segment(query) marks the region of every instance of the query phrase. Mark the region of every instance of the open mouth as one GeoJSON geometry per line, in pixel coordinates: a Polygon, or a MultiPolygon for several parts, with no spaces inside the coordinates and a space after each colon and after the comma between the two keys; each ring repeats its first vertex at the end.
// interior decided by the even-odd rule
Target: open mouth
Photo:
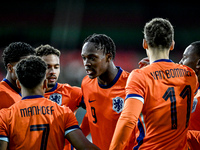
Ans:
{"type": "Polygon", "coordinates": [[[48,77],[49,82],[55,82],[57,78],[54,76],[50,76],[52,77],[48,77]]]}
{"type": "Polygon", "coordinates": [[[93,75],[94,74],[94,70],[92,69],[84,69],[86,70],[86,74],[89,75],[93,75]]]}
{"type": "Polygon", "coordinates": [[[86,70],[86,74],[89,75],[93,74],[93,71],[91,70],[86,70]]]}

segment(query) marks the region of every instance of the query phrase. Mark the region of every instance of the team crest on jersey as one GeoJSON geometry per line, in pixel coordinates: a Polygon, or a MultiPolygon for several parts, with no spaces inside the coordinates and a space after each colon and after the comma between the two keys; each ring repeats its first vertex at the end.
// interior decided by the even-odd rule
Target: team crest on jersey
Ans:
{"type": "Polygon", "coordinates": [[[57,93],[53,93],[55,94],[50,95],[49,99],[55,102],[59,105],[63,104],[62,103],[62,95],[57,93]]]}
{"type": "Polygon", "coordinates": [[[113,98],[113,110],[117,112],[118,113],[119,113],[123,110],[124,104],[124,99],[120,97],[117,97],[113,98]]]}
{"type": "Polygon", "coordinates": [[[194,98],[193,103],[192,109],[192,113],[196,110],[197,102],[198,102],[197,98],[194,98]]]}

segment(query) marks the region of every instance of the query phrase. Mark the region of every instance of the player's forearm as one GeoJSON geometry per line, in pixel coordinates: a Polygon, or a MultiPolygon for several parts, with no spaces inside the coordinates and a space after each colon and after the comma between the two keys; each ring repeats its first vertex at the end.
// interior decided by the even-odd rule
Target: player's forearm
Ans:
{"type": "Polygon", "coordinates": [[[126,145],[126,144],[129,139],[132,132],[135,127],[138,120],[139,115],[142,109],[143,103],[137,100],[129,99],[125,102],[124,110],[123,110],[117,123],[115,131],[111,142],[110,149],[111,150],[123,150],[126,145]]]}
{"type": "Polygon", "coordinates": [[[72,131],[66,135],[66,137],[71,144],[78,150],[99,150],[99,148],[88,140],[83,134],[81,130],[79,129],[75,129],[77,130],[72,131]]]}
{"type": "Polygon", "coordinates": [[[8,144],[8,142],[0,140],[0,150],[7,150],[8,144]]]}

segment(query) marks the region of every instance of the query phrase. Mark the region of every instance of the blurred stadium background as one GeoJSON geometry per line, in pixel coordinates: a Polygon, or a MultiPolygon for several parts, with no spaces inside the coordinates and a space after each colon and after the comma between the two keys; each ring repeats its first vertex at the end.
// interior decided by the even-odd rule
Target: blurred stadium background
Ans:
{"type": "MultiPolygon", "coordinates": [[[[83,40],[89,35],[95,33],[99,33],[106,34],[112,38],[116,44],[117,50],[115,64],[128,71],[138,68],[138,61],[147,56],[146,55],[145,50],[142,48],[143,30],[145,23],[155,17],[161,17],[169,19],[175,30],[175,50],[171,52],[170,58],[175,62],[179,62],[182,56],[183,51],[191,42],[199,40],[200,32],[200,16],[199,1],[177,1],[171,0],[165,1],[133,0],[128,0],[124,1],[120,0],[55,0],[20,0],[16,1],[13,0],[9,1],[3,1],[0,6],[1,11],[0,18],[0,54],[2,54],[3,49],[12,42],[22,41],[30,44],[34,47],[40,46],[42,44],[49,44],[62,51],[61,62],[61,72],[59,82],[64,83],[68,83],[72,85],[80,86],[85,73],[80,54],[83,40]]],[[[2,63],[2,58],[0,58],[0,80],[4,77],[6,72],[2,63]]]]}

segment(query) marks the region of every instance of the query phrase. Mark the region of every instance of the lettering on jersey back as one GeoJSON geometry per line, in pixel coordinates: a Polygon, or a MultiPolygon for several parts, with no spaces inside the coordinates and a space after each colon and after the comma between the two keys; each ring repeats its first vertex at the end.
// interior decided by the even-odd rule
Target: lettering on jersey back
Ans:
{"type": "Polygon", "coordinates": [[[123,110],[124,104],[124,99],[120,97],[116,97],[114,98],[113,99],[113,110],[118,113],[119,113],[123,110]]]}
{"type": "Polygon", "coordinates": [[[49,114],[47,115],[52,115],[52,114],[54,110],[54,106],[31,106],[33,107],[29,107],[21,109],[20,108],[21,117],[29,117],[35,115],[45,115],[49,114]]]}
{"type": "Polygon", "coordinates": [[[50,95],[49,99],[57,103],[57,104],[61,106],[62,102],[62,95],[57,93],[52,93],[54,94],[50,95]]]}
{"type": "Polygon", "coordinates": [[[191,72],[185,69],[175,68],[174,69],[164,70],[165,71],[160,70],[158,71],[150,72],[151,76],[155,79],[154,80],[164,79],[169,78],[167,79],[172,78],[182,77],[189,76],[187,77],[191,76],[191,72]]]}

